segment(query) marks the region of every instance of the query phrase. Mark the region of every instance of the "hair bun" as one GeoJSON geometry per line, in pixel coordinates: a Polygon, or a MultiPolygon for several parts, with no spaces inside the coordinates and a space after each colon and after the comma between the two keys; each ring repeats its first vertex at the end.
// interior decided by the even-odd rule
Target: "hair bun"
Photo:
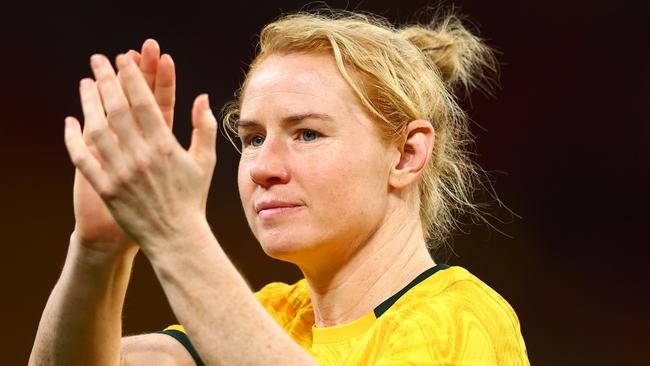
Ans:
{"type": "Polygon", "coordinates": [[[400,35],[419,48],[422,52],[438,69],[445,83],[452,87],[460,85],[467,89],[476,88],[490,94],[496,82],[498,71],[497,62],[493,50],[485,44],[483,40],[470,32],[456,15],[451,14],[443,17],[436,17],[428,26],[418,25],[408,26],[399,30],[400,35]]]}

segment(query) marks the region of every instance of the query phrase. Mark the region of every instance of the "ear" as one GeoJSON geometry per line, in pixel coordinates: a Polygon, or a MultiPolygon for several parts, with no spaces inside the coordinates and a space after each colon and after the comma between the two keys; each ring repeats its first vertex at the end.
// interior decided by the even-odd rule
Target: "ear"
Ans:
{"type": "Polygon", "coordinates": [[[400,153],[399,160],[392,168],[389,179],[389,183],[392,187],[399,188],[405,187],[417,180],[423,171],[431,157],[435,137],[435,133],[433,127],[429,121],[423,120],[414,120],[409,123],[402,143],[398,146],[400,153]]]}

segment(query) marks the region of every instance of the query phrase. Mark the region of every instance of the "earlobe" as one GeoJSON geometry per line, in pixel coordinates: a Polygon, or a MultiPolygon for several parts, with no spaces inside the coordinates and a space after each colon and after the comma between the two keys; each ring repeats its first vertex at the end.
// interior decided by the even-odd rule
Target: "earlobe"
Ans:
{"type": "Polygon", "coordinates": [[[417,180],[424,170],[431,157],[435,135],[433,128],[430,122],[425,120],[415,120],[410,122],[406,129],[404,138],[399,148],[400,154],[398,162],[392,168],[390,179],[390,185],[396,188],[402,188],[417,180]]]}

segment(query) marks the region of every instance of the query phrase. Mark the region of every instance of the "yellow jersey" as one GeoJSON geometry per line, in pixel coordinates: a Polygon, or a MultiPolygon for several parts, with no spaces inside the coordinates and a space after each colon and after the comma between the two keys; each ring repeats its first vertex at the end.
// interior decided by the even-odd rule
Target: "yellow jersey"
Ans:
{"type": "MultiPolygon", "coordinates": [[[[264,287],[254,295],[280,326],[304,349],[308,352],[322,365],[330,366],[375,365],[379,366],[398,365],[529,365],[524,342],[517,317],[511,306],[495,291],[463,268],[440,264],[420,274],[405,287],[364,316],[350,323],[326,328],[314,327],[314,316],[308,284],[304,278],[293,284],[273,282],[264,287]]],[[[162,331],[175,337],[188,348],[199,365],[200,360],[180,326],[173,326],[162,331]]]]}

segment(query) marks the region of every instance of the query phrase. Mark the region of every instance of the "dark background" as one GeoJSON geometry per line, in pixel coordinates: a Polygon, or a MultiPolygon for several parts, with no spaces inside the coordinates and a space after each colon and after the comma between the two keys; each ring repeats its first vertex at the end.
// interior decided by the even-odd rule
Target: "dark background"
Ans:
{"type": "MultiPolygon", "coordinates": [[[[476,1],[453,2],[472,18],[490,44],[500,50],[502,89],[495,100],[474,94],[471,104],[463,101],[473,121],[479,163],[494,174],[496,190],[503,201],[522,218],[509,218],[504,210],[495,211],[509,223],[493,222],[506,236],[484,226],[469,226],[454,239],[455,253],[447,262],[466,267],[504,296],[518,312],[532,365],[640,365],[650,359],[647,274],[649,158],[648,98],[650,91],[648,8],[620,1],[606,4],[589,1],[476,1]]],[[[155,37],[175,59],[178,73],[178,99],[174,132],[186,147],[190,136],[189,114],[192,100],[199,92],[209,92],[215,110],[231,98],[253,53],[255,36],[262,26],[285,11],[297,10],[305,4],[300,1],[208,3],[189,1],[169,3],[141,1],[134,4],[89,1],[84,3],[28,4],[1,9],[1,61],[0,186],[3,263],[2,268],[3,364],[26,364],[42,309],[60,273],[73,224],[72,197],[73,170],[63,143],[63,118],[69,114],[81,116],[76,87],[80,78],[90,75],[88,57],[97,51],[111,56],[139,46],[148,37],[155,37]]],[[[300,273],[292,266],[266,258],[249,232],[239,203],[235,175],[238,155],[224,138],[218,146],[219,159],[208,208],[209,220],[226,251],[256,289],[271,280],[295,281],[300,273]]],[[[139,255],[127,298],[124,327],[127,334],[160,330],[175,319],[146,259],[139,255]]],[[[328,1],[332,7],[371,11],[398,22],[409,21],[413,13],[429,4],[425,1],[328,1]]]]}

